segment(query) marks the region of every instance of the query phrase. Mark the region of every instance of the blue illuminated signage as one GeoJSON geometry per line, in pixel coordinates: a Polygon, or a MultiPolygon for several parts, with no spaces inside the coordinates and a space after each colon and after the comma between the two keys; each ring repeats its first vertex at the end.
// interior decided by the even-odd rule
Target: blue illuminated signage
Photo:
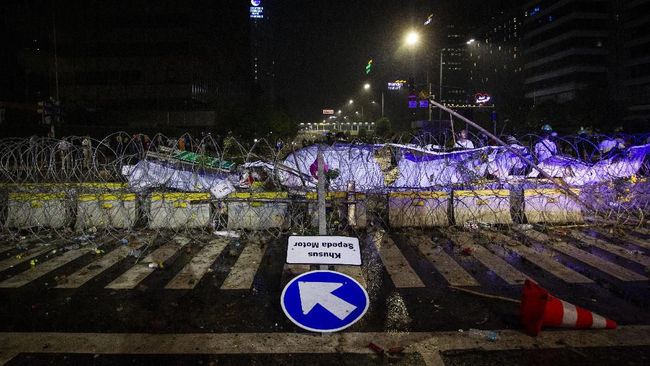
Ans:
{"type": "Polygon", "coordinates": [[[251,6],[250,9],[250,18],[253,19],[263,19],[264,17],[263,10],[264,8],[260,6],[251,6]]]}

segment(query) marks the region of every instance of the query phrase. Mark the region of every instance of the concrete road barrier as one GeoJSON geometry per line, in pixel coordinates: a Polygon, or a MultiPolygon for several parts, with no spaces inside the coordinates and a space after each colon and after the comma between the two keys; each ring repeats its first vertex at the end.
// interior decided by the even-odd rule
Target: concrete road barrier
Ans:
{"type": "Polygon", "coordinates": [[[7,205],[7,212],[6,227],[19,229],[26,228],[39,227],[60,228],[64,226],[68,220],[68,213],[66,209],[66,195],[64,192],[52,193],[33,193],[13,192],[8,194],[7,205]]]}
{"type": "Polygon", "coordinates": [[[478,222],[492,224],[513,224],[511,213],[510,198],[510,191],[503,189],[485,189],[483,190],[463,190],[453,191],[453,203],[454,221],[456,225],[462,225],[467,222],[478,222]]]}
{"type": "MultiPolygon", "coordinates": [[[[524,190],[524,215],[528,223],[582,223],[584,220],[580,204],[570,197],[564,190],[552,188],[538,188],[536,189],[528,189],[524,190]]],[[[576,195],[580,195],[580,189],[570,189],[576,195]]]]}
{"type": "Polygon", "coordinates": [[[157,193],[155,192],[150,195],[149,202],[149,228],[155,229],[160,228],[168,228],[172,229],[187,228],[196,228],[207,227],[210,223],[210,193],[157,193]]]}
{"type": "Polygon", "coordinates": [[[80,194],[77,199],[77,210],[75,227],[78,231],[89,227],[108,228],[132,228],[135,224],[137,218],[136,201],[136,195],[132,193],[116,193],[112,194],[80,194]]]}
{"type": "Polygon", "coordinates": [[[288,215],[288,203],[284,202],[275,202],[272,200],[288,200],[288,192],[238,192],[233,193],[228,196],[227,211],[228,218],[227,225],[228,229],[233,229],[260,230],[272,228],[285,228],[289,226],[290,222],[288,215]]]}
{"type": "Polygon", "coordinates": [[[451,195],[449,192],[437,191],[419,192],[414,191],[410,192],[390,192],[388,196],[389,223],[392,228],[406,227],[418,227],[425,228],[439,226],[449,226],[449,221],[448,212],[451,195]]]}

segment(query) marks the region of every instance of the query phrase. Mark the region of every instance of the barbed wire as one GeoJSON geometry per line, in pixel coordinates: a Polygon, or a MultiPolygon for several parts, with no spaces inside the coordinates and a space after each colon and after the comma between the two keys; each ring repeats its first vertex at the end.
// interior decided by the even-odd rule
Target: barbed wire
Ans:
{"type": "Polygon", "coordinates": [[[306,135],[285,143],[279,140],[264,139],[245,141],[230,136],[216,137],[209,134],[197,138],[187,134],[178,137],[135,135],[119,132],[100,139],[78,136],[59,138],[9,138],[0,140],[0,219],[3,236],[14,239],[28,236],[43,240],[78,238],[83,241],[109,237],[118,240],[133,232],[149,230],[157,234],[211,235],[244,236],[256,231],[275,236],[288,232],[305,234],[316,233],[316,156],[320,151],[324,156],[328,195],[328,227],[331,232],[359,231],[377,224],[387,229],[407,227],[426,227],[458,225],[474,228],[484,225],[605,223],[642,225],[649,209],[650,196],[648,135],[595,135],[557,136],[529,134],[520,136],[499,136],[509,147],[492,145],[485,136],[468,134],[473,148],[457,148],[460,137],[448,131],[437,134],[400,135],[384,142],[341,141],[331,138],[312,144],[306,135]],[[552,179],[542,178],[522,157],[532,160],[552,179]]]}

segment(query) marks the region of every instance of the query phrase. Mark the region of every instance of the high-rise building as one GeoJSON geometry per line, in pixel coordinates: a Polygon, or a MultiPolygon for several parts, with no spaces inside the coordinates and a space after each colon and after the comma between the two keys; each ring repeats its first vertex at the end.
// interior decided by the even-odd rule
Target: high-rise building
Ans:
{"type": "Polygon", "coordinates": [[[438,92],[441,96],[442,103],[448,105],[463,105],[467,103],[468,99],[466,61],[467,57],[466,48],[466,33],[462,27],[452,24],[448,24],[443,31],[443,37],[441,44],[439,66],[441,70],[439,70],[439,84],[442,88],[438,92]]]}
{"type": "Polygon", "coordinates": [[[624,79],[623,83],[627,116],[626,117],[627,123],[646,122],[645,129],[650,118],[650,4],[650,0],[628,0],[622,2],[624,6],[622,15],[624,40],[623,44],[624,50],[624,58],[623,69],[624,79]]]}
{"type": "Polygon", "coordinates": [[[502,11],[492,16],[479,27],[472,32],[472,39],[467,42],[468,66],[470,85],[470,93],[489,95],[492,102],[500,106],[511,100],[517,100],[521,97],[523,81],[523,61],[521,47],[521,41],[523,18],[519,7],[508,11],[502,11]]]}
{"type": "Polygon", "coordinates": [[[615,25],[611,22],[612,0],[533,0],[526,3],[524,7],[522,50],[525,61],[524,67],[525,77],[525,97],[536,102],[552,99],[560,103],[574,99],[579,90],[589,88],[602,88],[611,91],[615,89],[608,83],[612,80],[608,74],[613,70],[610,57],[612,47],[615,41],[613,29],[615,25]]]}
{"type": "Polygon", "coordinates": [[[271,14],[268,4],[271,0],[250,0],[249,16],[250,22],[251,74],[254,85],[253,97],[262,98],[273,101],[275,95],[275,67],[273,29],[271,14]]]}
{"type": "MultiPolygon", "coordinates": [[[[250,30],[247,20],[248,9],[245,5],[233,6],[225,1],[203,2],[167,0],[154,4],[139,0],[118,0],[107,2],[95,0],[71,0],[64,2],[51,2],[55,7],[12,8],[12,17],[21,18],[28,8],[39,21],[38,33],[23,42],[35,42],[34,51],[25,56],[22,66],[30,80],[42,80],[38,84],[34,83],[25,99],[33,102],[50,98],[59,99],[65,111],[65,125],[74,126],[75,133],[109,130],[130,129],[162,131],[166,127],[188,130],[194,128],[219,128],[222,106],[237,100],[248,100],[250,80],[248,72],[249,48],[230,33],[241,34],[247,37],[250,30]]],[[[41,4],[42,1],[26,0],[26,3],[41,4]]]]}

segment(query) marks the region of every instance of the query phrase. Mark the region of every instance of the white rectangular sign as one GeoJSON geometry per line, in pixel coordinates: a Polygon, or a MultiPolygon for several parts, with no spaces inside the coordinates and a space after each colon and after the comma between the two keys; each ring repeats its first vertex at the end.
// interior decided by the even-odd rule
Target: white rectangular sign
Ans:
{"type": "Polygon", "coordinates": [[[334,110],[332,109],[323,109],[323,112],[322,110],[323,115],[334,115],[334,110]]]}
{"type": "Polygon", "coordinates": [[[358,238],[339,236],[290,236],[288,240],[287,257],[286,262],[290,264],[320,264],[343,265],[361,265],[361,257],[358,238]]]}

